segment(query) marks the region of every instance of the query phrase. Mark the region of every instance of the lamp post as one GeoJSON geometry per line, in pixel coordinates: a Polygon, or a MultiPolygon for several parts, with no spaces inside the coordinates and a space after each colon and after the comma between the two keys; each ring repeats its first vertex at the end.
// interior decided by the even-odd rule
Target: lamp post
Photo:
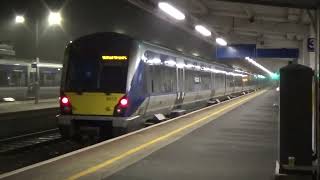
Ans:
{"type": "MultiPolygon", "coordinates": [[[[34,85],[35,91],[35,104],[37,104],[39,103],[40,81],[40,70],[39,72],[40,59],[38,54],[39,50],[39,21],[37,18],[35,24],[35,30],[34,28],[35,34],[35,58],[36,62],[35,66],[36,70],[36,76],[34,85]]],[[[49,26],[53,26],[60,25],[62,20],[61,15],[59,12],[50,12],[48,18],[48,24],[49,26]]],[[[18,15],[17,15],[15,19],[15,23],[18,24],[22,24],[26,21],[25,20],[24,16],[18,15]]]]}

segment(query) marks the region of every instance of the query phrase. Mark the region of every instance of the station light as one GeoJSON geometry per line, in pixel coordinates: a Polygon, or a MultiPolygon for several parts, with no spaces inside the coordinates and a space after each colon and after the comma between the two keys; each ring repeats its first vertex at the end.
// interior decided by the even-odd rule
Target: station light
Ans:
{"type": "Polygon", "coordinates": [[[245,57],[246,60],[257,67],[269,74],[270,78],[271,77],[275,74],[274,73],[270,71],[263,66],[258,63],[249,57],[245,57]]]}
{"type": "MultiPolygon", "coordinates": [[[[61,68],[64,66],[61,64],[47,63],[40,63],[39,62],[38,67],[42,67],[57,68],[61,68]]],[[[36,64],[36,62],[33,63],[36,64]]]]}
{"type": "Polygon", "coordinates": [[[62,20],[61,14],[58,12],[50,12],[48,19],[48,21],[50,26],[53,25],[60,25],[62,20]]]}
{"type": "Polygon", "coordinates": [[[266,77],[262,75],[257,75],[257,77],[261,79],[265,79],[266,77]]]}
{"type": "Polygon", "coordinates": [[[279,80],[280,79],[280,75],[278,73],[274,73],[271,75],[271,79],[274,80],[279,80]]]}
{"type": "Polygon", "coordinates": [[[14,102],[16,100],[14,98],[10,97],[5,97],[1,99],[5,102],[14,102]]]}
{"type": "Polygon", "coordinates": [[[210,31],[205,27],[201,25],[196,25],[195,28],[195,30],[202,34],[204,36],[211,36],[211,31],[210,31]]]}
{"type": "Polygon", "coordinates": [[[18,15],[15,17],[15,23],[17,24],[21,24],[25,22],[25,20],[24,16],[18,15]]]}
{"type": "Polygon", "coordinates": [[[192,54],[192,55],[198,57],[199,55],[199,54],[195,52],[193,53],[192,54]]]}
{"type": "Polygon", "coordinates": [[[159,8],[166,13],[177,20],[184,20],[185,18],[184,12],[183,14],[180,10],[179,10],[170,4],[166,2],[159,2],[158,5],[159,8]]]}
{"type": "Polygon", "coordinates": [[[216,38],[216,43],[222,46],[226,46],[227,44],[226,40],[225,40],[222,38],[216,38]]]}

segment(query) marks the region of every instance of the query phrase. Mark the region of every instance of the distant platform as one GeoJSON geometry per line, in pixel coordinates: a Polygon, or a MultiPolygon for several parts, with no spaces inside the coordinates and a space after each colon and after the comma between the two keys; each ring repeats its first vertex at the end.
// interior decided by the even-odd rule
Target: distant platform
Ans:
{"type": "Polygon", "coordinates": [[[24,111],[28,111],[44,109],[51,108],[58,108],[59,106],[59,99],[57,98],[52,98],[48,99],[40,99],[38,104],[33,103],[36,101],[32,100],[22,101],[8,102],[4,102],[0,103],[0,115],[6,113],[19,112],[24,111]]]}

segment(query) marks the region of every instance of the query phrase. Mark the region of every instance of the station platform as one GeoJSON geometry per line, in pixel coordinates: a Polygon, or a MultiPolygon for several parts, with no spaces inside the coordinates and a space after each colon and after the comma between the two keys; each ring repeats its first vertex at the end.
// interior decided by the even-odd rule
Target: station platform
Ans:
{"type": "Polygon", "coordinates": [[[36,164],[1,175],[0,179],[101,179],[121,180],[130,179],[162,179],[211,179],[227,180],[231,179],[256,180],[269,180],[273,177],[275,162],[277,158],[277,130],[276,111],[274,105],[278,96],[276,90],[261,90],[217,105],[208,107],[156,125],[131,133],[82,149],[36,164]]]}
{"type": "Polygon", "coordinates": [[[28,111],[44,109],[51,108],[58,108],[59,106],[59,102],[58,98],[51,98],[49,99],[40,99],[38,104],[36,104],[35,105],[34,100],[20,101],[10,102],[0,103],[0,114],[16,112],[24,111],[28,111]]]}
{"type": "Polygon", "coordinates": [[[56,120],[55,116],[59,113],[59,105],[58,98],[54,98],[52,99],[40,99],[38,104],[34,104],[34,100],[0,103],[0,116],[1,116],[0,120],[1,124],[0,129],[0,141],[4,139],[10,138],[37,132],[57,128],[56,120]]]}

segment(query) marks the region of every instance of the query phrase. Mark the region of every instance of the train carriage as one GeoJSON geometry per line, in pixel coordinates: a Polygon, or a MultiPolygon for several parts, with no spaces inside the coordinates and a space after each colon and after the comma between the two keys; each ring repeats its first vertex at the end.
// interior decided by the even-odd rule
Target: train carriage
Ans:
{"type": "MultiPolygon", "coordinates": [[[[32,68],[30,61],[25,60],[7,59],[0,59],[0,102],[4,99],[9,97],[19,101],[27,100],[35,98],[35,92],[33,89],[35,84],[34,83],[36,80],[36,73],[35,68],[32,68]]],[[[62,64],[61,64],[43,62],[39,64],[39,80],[40,90],[39,94],[40,98],[59,98],[59,89],[61,77],[61,72],[62,64]]]]}
{"type": "Polygon", "coordinates": [[[97,33],[82,37],[70,43],[66,49],[62,79],[60,103],[61,113],[58,117],[58,122],[62,135],[68,137],[90,131],[101,136],[113,134],[121,134],[142,127],[147,119],[151,118],[156,114],[168,115],[178,110],[183,111],[194,108],[205,106],[209,99],[249,89],[244,86],[243,77],[250,81],[249,74],[238,73],[225,65],[205,62],[203,59],[185,55],[175,51],[146,42],[133,39],[125,35],[114,33],[97,33]]]}

